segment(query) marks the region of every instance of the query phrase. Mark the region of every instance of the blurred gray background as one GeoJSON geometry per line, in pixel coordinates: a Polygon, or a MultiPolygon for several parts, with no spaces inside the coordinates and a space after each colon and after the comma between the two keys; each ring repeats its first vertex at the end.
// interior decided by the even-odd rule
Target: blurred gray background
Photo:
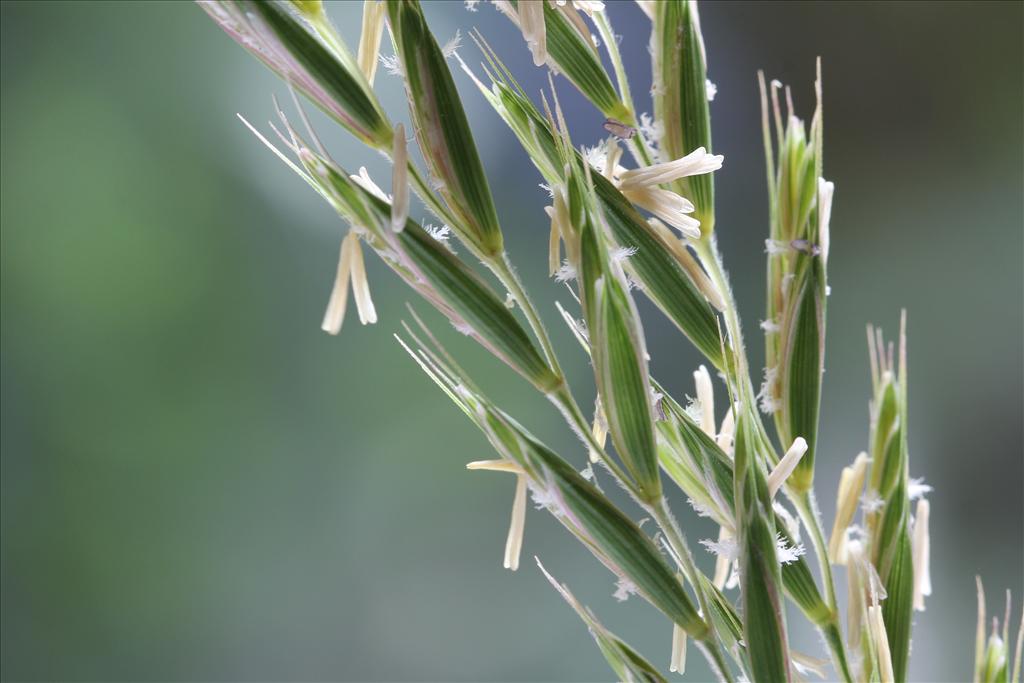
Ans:
{"type": "MultiPolygon", "coordinates": [[[[189,2],[2,2],[2,356],[2,557],[2,678],[8,680],[592,680],[611,677],[584,628],[532,565],[535,554],[612,628],[667,668],[671,628],[640,600],[614,603],[612,578],[546,514],[529,512],[522,570],[513,574],[500,568],[513,485],[509,477],[465,471],[465,461],[490,457],[486,442],[392,342],[412,295],[372,257],[367,265],[381,323],[361,328],[352,314],[338,339],[319,332],[344,228],[316,196],[243,130],[234,113],[264,123],[282,85],[189,2]]],[[[838,472],[866,443],[869,384],[863,326],[870,320],[895,333],[900,307],[909,309],[912,474],[931,483],[934,596],[916,617],[912,672],[915,681],[966,681],[973,652],[974,574],[983,575],[996,613],[1005,588],[1022,591],[1022,290],[1022,5],[1018,3],[765,3],[704,3],[702,19],[717,96],[712,106],[715,149],[727,159],[718,179],[718,232],[750,336],[762,314],[766,210],[755,70],[792,84],[799,111],[810,116],[815,55],[822,55],[825,70],[826,176],[835,181],[827,372],[818,481],[823,513],[831,520],[838,472]]],[[[458,73],[505,228],[509,250],[556,331],[564,360],[583,395],[592,390],[587,363],[558,323],[551,300],[568,296],[544,277],[547,229],[539,178],[512,136],[458,73]]],[[[582,454],[556,415],[522,381],[449,329],[440,332],[499,402],[562,452],[582,461],[582,454]]],[[[545,82],[513,27],[489,5],[472,14],[452,2],[429,4],[427,16],[441,39],[477,25],[534,95],[545,82]]],[[[654,309],[643,306],[654,370],[679,396],[689,391],[697,354],[654,309]]],[[[638,95],[649,81],[648,22],[631,2],[608,3],[638,95]]],[[[343,164],[386,177],[383,162],[319,119],[322,133],[343,164]]],[[[576,142],[592,144],[602,137],[601,118],[560,79],[576,142]]],[[[354,46],[361,2],[332,4],[330,12],[354,46]]],[[[377,88],[396,121],[405,115],[397,79],[380,73],[377,88]]],[[[692,543],[715,532],[674,499],[692,543]]],[[[817,637],[795,626],[800,649],[818,652],[817,637]]],[[[691,676],[699,681],[707,671],[692,651],[691,676]]],[[[460,53],[473,65],[480,55],[468,45],[460,53]]]]}

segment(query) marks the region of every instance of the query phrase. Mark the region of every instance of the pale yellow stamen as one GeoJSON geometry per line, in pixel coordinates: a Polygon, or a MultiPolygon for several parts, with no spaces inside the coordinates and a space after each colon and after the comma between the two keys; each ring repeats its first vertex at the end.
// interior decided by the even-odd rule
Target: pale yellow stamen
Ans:
{"type": "Polygon", "coordinates": [[[643,12],[649,19],[653,20],[654,18],[656,4],[654,0],[636,0],[636,3],[643,12]]]}
{"type": "MultiPolygon", "coordinates": [[[[603,448],[606,442],[608,433],[607,420],[602,407],[599,402],[595,412],[592,428],[592,434],[595,441],[603,448]]],[[[592,463],[598,462],[600,458],[599,452],[593,448],[589,448],[589,458],[592,463]]]]}
{"type": "Polygon", "coordinates": [[[828,662],[793,650],[790,650],[790,657],[795,669],[802,673],[812,673],[819,678],[825,678],[828,662]]]}
{"type": "Polygon", "coordinates": [[[875,605],[868,608],[868,624],[875,650],[878,664],[881,683],[894,683],[894,675],[890,649],[881,606],[875,605]]]}
{"type": "Polygon", "coordinates": [[[716,434],[714,411],[714,397],[713,386],[709,373],[704,365],[700,365],[697,371],[693,372],[697,397],[701,411],[701,429],[713,439],[716,434]]]}
{"type": "Polygon", "coordinates": [[[929,522],[930,504],[926,499],[920,499],[917,504],[913,532],[913,609],[920,611],[925,611],[924,597],[931,595],[929,522]]]}
{"type": "MultiPolygon", "coordinates": [[[[716,556],[715,570],[713,578],[713,585],[720,590],[724,589],[729,576],[731,566],[731,562],[726,553],[718,553],[716,556]]],[[[732,538],[731,533],[724,527],[720,527],[718,539],[719,545],[723,545],[732,538]]]]}
{"type": "MultiPolygon", "coordinates": [[[[351,256],[351,274],[353,293],[359,318],[362,324],[373,324],[377,322],[377,315],[370,294],[361,247],[358,238],[354,238],[351,256]]],[[[354,231],[349,233],[354,235],[354,231]]]]}
{"type": "Polygon", "coordinates": [[[623,190],[623,195],[633,203],[648,211],[678,230],[684,236],[696,239],[700,237],[700,221],[688,215],[695,207],[690,201],[674,192],[656,187],[641,186],[623,190]]]}
{"type": "Polygon", "coordinates": [[[846,564],[845,549],[847,534],[847,529],[851,523],[858,507],[867,467],[869,460],[867,454],[862,452],[857,457],[852,466],[845,467],[842,472],[837,493],[837,510],[829,545],[828,550],[829,559],[835,564],[846,564]]]}
{"type": "Polygon", "coordinates": [[[506,542],[503,563],[504,567],[513,571],[518,569],[523,539],[525,522],[527,491],[527,482],[524,470],[516,463],[506,460],[486,460],[467,463],[466,468],[472,470],[483,470],[513,473],[517,475],[517,480],[512,509],[510,526],[506,542]]]}
{"type": "Polygon", "coordinates": [[[554,206],[547,206],[544,209],[550,220],[549,247],[549,276],[555,276],[559,269],[561,264],[561,257],[560,253],[561,241],[561,236],[554,206]]]}
{"type": "Polygon", "coordinates": [[[364,0],[362,19],[362,26],[357,55],[357,65],[370,85],[373,85],[378,59],[384,25],[385,11],[385,3],[378,0],[364,0]]]}
{"type": "Polygon", "coordinates": [[[336,276],[327,308],[322,324],[322,329],[332,335],[336,335],[340,332],[346,311],[349,280],[351,268],[351,258],[354,242],[358,239],[354,232],[350,232],[343,240],[341,245],[336,276]]]}
{"type": "Polygon", "coordinates": [[[562,6],[571,5],[576,9],[583,12],[592,17],[595,12],[602,12],[605,8],[605,2],[602,0],[555,0],[556,6],[562,6]]]}
{"type": "Polygon", "coordinates": [[[483,461],[474,461],[467,463],[466,468],[470,470],[481,470],[503,472],[518,474],[525,473],[521,466],[514,462],[507,460],[485,460],[483,461]]]}
{"type": "Polygon", "coordinates": [[[391,199],[370,177],[366,168],[361,166],[358,174],[350,174],[349,177],[361,187],[375,196],[385,202],[390,203],[391,199]]]}
{"type": "Polygon", "coordinates": [[[518,12],[521,31],[530,49],[535,66],[543,66],[547,60],[546,43],[546,33],[543,2],[547,0],[520,0],[518,4],[518,12]]]}
{"type": "Polygon", "coordinates": [[[510,527],[506,543],[503,567],[514,571],[518,569],[523,539],[525,520],[527,488],[525,475],[518,475],[512,510],[510,527]]]}
{"type": "Polygon", "coordinates": [[[557,9],[562,13],[587,45],[596,52],[596,46],[589,30],[578,10],[577,3],[558,2],[556,5],[557,9]]]}
{"type": "Polygon", "coordinates": [[[822,261],[827,264],[830,244],[830,221],[834,188],[834,183],[819,177],[818,182],[818,240],[822,261]]]}
{"type": "Polygon", "coordinates": [[[723,419],[716,438],[716,442],[720,449],[728,455],[732,455],[735,425],[734,407],[730,407],[727,411],[723,419]]]}
{"type": "Polygon", "coordinates": [[[861,641],[862,626],[866,607],[867,586],[865,573],[863,547],[860,541],[852,541],[847,545],[848,573],[847,586],[848,590],[847,613],[847,631],[850,648],[857,648],[861,641]]]}
{"type": "Polygon", "coordinates": [[[620,181],[620,189],[631,189],[636,187],[655,186],[685,177],[708,173],[721,168],[724,156],[708,154],[704,147],[700,147],[687,155],[675,160],[630,170],[622,174],[620,181]]]}
{"type": "Polygon", "coordinates": [[[725,303],[717,288],[704,271],[698,262],[689,252],[685,244],[672,233],[662,222],[655,218],[650,218],[648,223],[662,243],[674,257],[679,265],[686,271],[692,281],[698,288],[712,306],[721,311],[726,309],[725,303]]]}
{"type": "MultiPolygon", "coordinates": [[[[980,667],[984,659],[986,640],[986,613],[985,596],[982,582],[980,576],[976,576],[977,604],[976,651],[975,656],[975,660],[980,667]]],[[[976,681],[981,672],[976,672],[976,677],[976,681]]]]}
{"type": "Polygon", "coordinates": [[[408,158],[404,129],[404,125],[400,123],[395,126],[392,158],[393,164],[392,190],[393,196],[391,210],[391,228],[396,232],[401,232],[404,228],[408,217],[409,207],[408,158]]]}
{"type": "Polygon", "coordinates": [[[797,437],[789,449],[769,475],[768,482],[768,487],[770,496],[774,496],[793,472],[808,449],[807,443],[803,437],[797,437]]]}
{"type": "Polygon", "coordinates": [[[549,274],[554,277],[561,267],[560,246],[563,241],[566,245],[567,255],[571,256],[568,252],[571,242],[568,237],[572,234],[572,227],[569,223],[569,210],[564,196],[559,188],[554,188],[552,192],[553,196],[553,206],[544,208],[551,221],[551,232],[549,240],[549,274]]]}
{"type": "Polygon", "coordinates": [[[605,166],[603,175],[608,179],[611,180],[615,174],[620,159],[622,155],[622,150],[617,141],[614,137],[608,137],[607,146],[605,157],[605,166]]]}
{"type": "Polygon", "coordinates": [[[669,671],[681,674],[685,672],[686,661],[687,641],[686,632],[677,624],[673,624],[672,641],[671,661],[669,671]]]}

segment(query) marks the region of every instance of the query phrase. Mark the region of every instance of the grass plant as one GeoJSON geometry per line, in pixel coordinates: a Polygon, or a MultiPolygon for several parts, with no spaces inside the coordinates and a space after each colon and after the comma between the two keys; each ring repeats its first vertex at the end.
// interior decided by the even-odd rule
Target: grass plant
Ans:
{"type": "MultiPolygon", "coordinates": [[[[908,437],[908,374],[905,312],[894,343],[870,326],[867,334],[872,390],[868,441],[838,481],[837,516],[827,528],[815,502],[821,392],[824,373],[833,183],[825,180],[821,63],[815,71],[816,104],[807,123],[798,116],[788,88],[759,74],[768,197],[766,313],[761,326],[768,368],[750,368],[743,329],[715,235],[715,181],[725,159],[713,151],[709,102],[714,96],[696,2],[638,0],[650,23],[653,116],[638,112],[604,3],[597,0],[496,0],[492,4],[510,20],[515,42],[523,41],[536,65],[567,79],[606,119],[607,138],[591,149],[576,142],[552,80],[546,92],[527,94],[482,35],[475,33],[470,51],[438,43],[417,0],[365,0],[360,42],[354,54],[343,42],[319,0],[200,0],[199,5],[232,37],[366,146],[392,160],[392,178],[372,180],[364,169],[343,168],[320,143],[299,103],[265,134],[245,123],[348,224],[322,329],[336,335],[342,327],[350,287],[361,323],[378,320],[365,274],[363,249],[369,249],[460,332],[474,339],[552,403],[581,442],[576,452],[557,454],[482,392],[465,369],[415,313],[396,336],[407,353],[490,442],[497,457],[467,467],[511,474],[516,482],[503,566],[519,569],[528,494],[616,576],[623,591],[639,595],[664,615],[673,636],[669,670],[684,673],[688,642],[701,652],[719,680],[790,681],[814,674],[844,681],[902,681],[907,679],[913,615],[930,595],[927,485],[911,477],[908,437]],[[557,349],[506,249],[505,233],[453,73],[461,69],[521,143],[550,194],[548,271],[573,294],[569,307],[557,306],[580,345],[557,349]],[[694,374],[696,400],[677,400],[651,374],[644,326],[635,303],[640,295],[649,299],[705,358],[694,374]],[[699,541],[717,556],[714,574],[705,576],[694,561],[694,547],[665,497],[675,487],[720,528],[717,538],[699,541]],[[392,123],[372,88],[380,62],[403,80],[411,129],[392,123]],[[785,603],[820,631],[828,661],[791,649],[785,603]],[[559,358],[585,352],[591,360],[598,395],[583,397],[568,381],[559,358]],[[615,505],[598,481],[626,490],[635,505],[615,505]],[[845,620],[838,599],[836,566],[847,567],[845,620]],[[409,210],[414,195],[441,228],[419,221],[409,210]],[[714,392],[728,396],[727,413],[715,415],[714,392]],[[395,56],[379,54],[386,28],[395,56]],[[421,169],[408,152],[416,144],[424,162],[421,169]],[[655,522],[641,529],[639,515],[655,522]]],[[[663,680],[663,671],[608,629],[571,591],[540,567],[562,598],[579,614],[620,680],[663,680]]],[[[976,681],[1019,681],[1020,645],[1012,665],[1006,619],[985,640],[984,597],[980,597],[976,681]]]]}

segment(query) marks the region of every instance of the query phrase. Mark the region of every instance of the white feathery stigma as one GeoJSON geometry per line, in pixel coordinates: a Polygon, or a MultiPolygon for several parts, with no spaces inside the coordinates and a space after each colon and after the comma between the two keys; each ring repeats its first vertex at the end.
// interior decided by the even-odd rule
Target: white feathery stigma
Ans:
{"type": "Polygon", "coordinates": [[[800,544],[789,544],[785,538],[779,533],[776,538],[776,556],[779,563],[785,565],[796,561],[805,554],[805,547],[800,544]]]}
{"type": "Polygon", "coordinates": [[[449,58],[455,54],[461,46],[461,33],[457,28],[454,36],[446,42],[442,49],[442,53],[445,58],[449,58]]]}
{"type": "Polygon", "coordinates": [[[757,396],[759,400],[759,407],[763,414],[773,414],[781,409],[781,401],[774,396],[778,376],[778,371],[776,367],[766,367],[763,372],[763,380],[757,396]]]}
{"type": "Polygon", "coordinates": [[[631,581],[625,578],[619,578],[616,582],[616,589],[612,596],[619,602],[625,602],[632,595],[638,592],[636,585],[631,581]]]}
{"type": "Polygon", "coordinates": [[[910,500],[916,500],[921,498],[932,491],[933,487],[924,483],[924,477],[920,478],[911,478],[908,483],[908,496],[910,500]]]}
{"type": "Polygon", "coordinates": [[[379,61],[389,75],[396,76],[402,76],[402,69],[400,61],[397,55],[382,55],[379,56],[379,61]]]}
{"type": "Polygon", "coordinates": [[[731,562],[739,558],[739,549],[735,541],[729,533],[723,533],[720,529],[719,541],[714,541],[707,539],[703,539],[699,541],[708,551],[719,557],[722,557],[731,562]]]}

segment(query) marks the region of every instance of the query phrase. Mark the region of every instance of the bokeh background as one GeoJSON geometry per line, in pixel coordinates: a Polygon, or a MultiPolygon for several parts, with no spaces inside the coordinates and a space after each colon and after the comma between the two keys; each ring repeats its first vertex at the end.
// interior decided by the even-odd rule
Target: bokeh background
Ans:
{"type": "MultiPolygon", "coordinates": [[[[412,295],[372,257],[368,267],[381,324],[361,328],[352,315],[338,339],[319,332],[343,228],[326,207],[244,130],[234,113],[265,122],[282,85],[188,2],[4,2],[2,11],[2,485],[2,678],[6,680],[598,680],[610,677],[583,627],[529,560],[535,553],[612,627],[661,665],[669,662],[670,628],[638,599],[616,604],[612,579],[550,517],[529,513],[522,570],[509,574],[500,564],[513,487],[508,477],[464,471],[465,461],[489,457],[487,444],[392,342],[412,295]]],[[[835,181],[828,360],[819,479],[825,519],[831,519],[838,472],[866,442],[868,378],[863,326],[870,320],[895,333],[900,307],[909,309],[912,474],[931,483],[934,595],[916,619],[912,674],[917,681],[966,681],[972,657],[975,573],[986,577],[992,611],[999,611],[1005,587],[1024,594],[1022,487],[1022,219],[1022,5],[1018,3],[758,3],[705,3],[702,19],[717,96],[712,106],[715,147],[727,160],[717,179],[720,239],[749,331],[763,310],[765,199],[755,70],[792,84],[799,111],[810,115],[815,55],[825,60],[826,176],[835,181]]],[[[554,327],[568,368],[584,394],[592,390],[587,363],[558,323],[551,300],[568,298],[543,273],[547,231],[540,180],[508,131],[458,73],[514,258],[554,327]]],[[[451,330],[440,330],[493,397],[565,454],[582,455],[556,414],[521,381],[451,330]]],[[[428,17],[441,39],[477,25],[534,94],[545,84],[512,26],[488,6],[473,14],[451,2],[429,4],[428,17]]],[[[698,356],[656,311],[643,305],[655,373],[679,395],[688,392],[698,356]]],[[[634,83],[649,83],[648,22],[632,3],[610,2],[610,10],[634,83]]],[[[603,136],[599,115],[559,80],[577,142],[593,144],[603,136]]],[[[385,174],[383,162],[319,119],[324,137],[344,164],[385,174]]],[[[360,3],[334,3],[329,10],[352,45],[357,40],[360,3]]],[[[400,84],[382,72],[377,89],[397,120],[406,116],[400,84]]],[[[715,533],[675,499],[692,542],[715,533]]],[[[801,649],[816,651],[815,635],[796,628],[801,649]]],[[[699,657],[691,652],[691,676],[707,676],[699,657]]],[[[460,52],[475,65],[479,54],[469,45],[460,52]]]]}

